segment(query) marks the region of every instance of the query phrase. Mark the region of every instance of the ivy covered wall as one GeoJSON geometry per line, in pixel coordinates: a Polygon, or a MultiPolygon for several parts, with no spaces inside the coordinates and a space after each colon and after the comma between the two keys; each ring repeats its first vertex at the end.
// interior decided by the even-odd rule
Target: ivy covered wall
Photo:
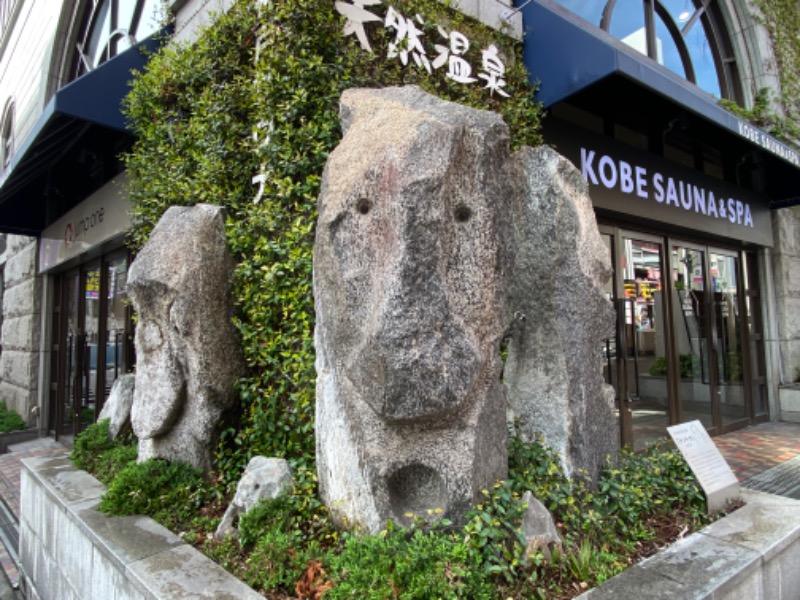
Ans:
{"type": "Polygon", "coordinates": [[[331,0],[273,0],[263,5],[255,0],[240,0],[192,45],[172,44],[155,56],[135,82],[125,108],[138,141],[126,157],[134,219],[129,241],[133,249],[140,248],[167,207],[204,202],[228,207],[228,243],[238,263],[235,274],[236,320],[249,372],[237,383],[241,404],[229,415],[217,452],[217,466],[227,481],[234,481],[251,455],[282,456],[311,467],[314,454],[314,313],[311,276],[316,201],[326,157],[339,141],[338,100],[344,88],[414,84],[447,99],[501,113],[511,128],[513,145],[538,145],[540,112],[521,61],[521,44],[433,0],[392,0],[368,8],[382,20],[366,23],[365,30],[374,52],[364,50],[355,35],[344,36],[345,19],[334,11],[331,0]],[[401,40],[396,49],[398,56],[390,57],[389,44],[397,41],[397,29],[384,28],[383,20],[391,6],[398,16],[412,17],[433,61],[443,31],[460,31],[470,43],[462,57],[479,70],[483,50],[494,44],[505,68],[503,90],[509,97],[486,88],[481,79],[467,85],[445,76],[447,69],[417,68],[409,51],[407,66],[401,60],[403,51],[413,49],[401,40]]]}

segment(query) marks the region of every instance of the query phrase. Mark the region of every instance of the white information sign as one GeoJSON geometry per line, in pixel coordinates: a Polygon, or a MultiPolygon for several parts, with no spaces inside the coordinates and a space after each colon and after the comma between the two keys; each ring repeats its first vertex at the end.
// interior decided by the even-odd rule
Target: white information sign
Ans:
{"type": "Polygon", "coordinates": [[[699,420],[668,427],[668,431],[673,440],[697,478],[707,497],[709,512],[715,512],[724,509],[729,501],[739,498],[740,492],[739,481],[699,420]]]}

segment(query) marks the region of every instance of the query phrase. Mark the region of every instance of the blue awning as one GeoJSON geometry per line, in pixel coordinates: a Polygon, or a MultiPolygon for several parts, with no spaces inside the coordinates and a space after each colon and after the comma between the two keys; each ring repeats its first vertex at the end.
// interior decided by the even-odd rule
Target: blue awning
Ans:
{"type": "Polygon", "coordinates": [[[0,177],[0,232],[36,236],[52,222],[119,172],[119,153],[129,146],[132,138],[126,127],[124,116],[121,111],[121,102],[129,91],[133,69],[140,70],[167,36],[162,32],[125,51],[60,89],[49,101],[32,129],[15,151],[9,165],[0,177]]]}
{"type": "Polygon", "coordinates": [[[717,99],[561,6],[549,0],[533,0],[522,6],[524,38],[524,60],[532,81],[539,84],[538,100],[547,108],[566,100],[580,99],[584,104],[613,109],[615,103],[635,97],[637,105],[646,106],[650,115],[666,114],[670,120],[680,119],[683,128],[692,130],[698,140],[714,140],[718,146],[743,157],[750,155],[765,170],[766,192],[775,207],[800,203],[800,153],[762,130],[738,118],[720,106],[717,99]]]}

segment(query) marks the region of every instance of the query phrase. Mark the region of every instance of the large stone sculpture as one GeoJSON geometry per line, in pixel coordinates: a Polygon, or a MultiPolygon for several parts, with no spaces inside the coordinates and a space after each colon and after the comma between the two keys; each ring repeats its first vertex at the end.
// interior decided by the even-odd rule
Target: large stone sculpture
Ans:
{"type": "Polygon", "coordinates": [[[509,291],[509,320],[515,314],[526,317],[514,323],[504,374],[511,414],[521,438],[529,441],[541,436],[546,445],[558,451],[566,474],[584,472],[594,479],[609,455],[615,456],[619,446],[619,431],[613,405],[613,389],[603,382],[601,341],[613,334],[613,309],[603,290],[603,284],[612,275],[609,254],[600,237],[585,181],[576,167],[549,147],[522,148],[515,156],[521,184],[519,202],[515,202],[516,261],[509,291]]]}
{"type": "Polygon", "coordinates": [[[507,171],[509,160],[508,130],[498,115],[440,101],[414,87],[379,90],[350,90],[342,96],[343,141],[330,156],[323,178],[314,260],[314,289],[317,312],[317,455],[320,493],[338,522],[377,531],[390,519],[405,523],[411,513],[430,519],[442,515],[458,523],[483,490],[507,473],[505,407],[500,375],[499,345],[504,332],[506,277],[512,259],[511,188],[507,171]]]}
{"type": "Polygon", "coordinates": [[[501,373],[500,344],[508,339],[508,360],[502,375],[512,402],[508,414],[524,439],[542,435],[546,443],[559,451],[568,474],[584,469],[593,476],[618,447],[618,432],[609,388],[601,381],[600,342],[611,331],[612,309],[601,288],[611,271],[595,222],[586,187],[575,168],[549,148],[525,148],[510,156],[507,127],[497,115],[441,101],[413,87],[378,90],[350,90],[342,96],[343,141],[330,156],[323,178],[315,251],[314,285],[317,314],[317,451],[320,493],[338,521],[378,531],[388,519],[404,522],[410,512],[428,519],[435,509],[457,524],[482,490],[506,474],[507,413],[501,373]]]}
{"type": "Polygon", "coordinates": [[[242,365],[240,345],[231,319],[232,311],[230,288],[234,264],[227,248],[224,211],[219,207],[201,204],[190,208],[174,207],[169,208],[154,229],[149,240],[131,265],[128,276],[128,291],[139,318],[136,333],[137,368],[131,420],[134,433],[139,439],[138,459],[159,458],[181,461],[207,471],[211,465],[211,454],[220,415],[235,399],[233,385],[242,365]]]}

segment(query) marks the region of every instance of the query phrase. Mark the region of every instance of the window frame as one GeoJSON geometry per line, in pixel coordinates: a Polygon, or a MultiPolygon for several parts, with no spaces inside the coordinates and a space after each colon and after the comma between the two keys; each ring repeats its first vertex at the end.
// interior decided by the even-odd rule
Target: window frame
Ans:
{"type": "MultiPolygon", "coordinates": [[[[694,27],[701,27],[708,44],[715,70],[720,98],[730,99],[739,102],[743,101],[743,94],[730,39],[720,9],[718,0],[691,0],[694,11],[682,26],[672,16],[662,0],[641,0],[647,44],[645,55],[658,63],[656,27],[659,20],[667,30],[678,52],[685,75],[669,70],[708,93],[712,92],[699,86],[697,80],[695,66],[696,61],[685,38],[694,27]]],[[[611,22],[617,8],[617,0],[606,0],[601,15],[600,22],[594,24],[611,36],[611,22]]],[[[568,4],[555,0],[570,11],[568,4]]]]}
{"type": "Polygon", "coordinates": [[[15,149],[14,130],[14,120],[15,106],[14,101],[10,99],[5,105],[0,122],[0,172],[5,172],[9,166],[15,149]]]}

